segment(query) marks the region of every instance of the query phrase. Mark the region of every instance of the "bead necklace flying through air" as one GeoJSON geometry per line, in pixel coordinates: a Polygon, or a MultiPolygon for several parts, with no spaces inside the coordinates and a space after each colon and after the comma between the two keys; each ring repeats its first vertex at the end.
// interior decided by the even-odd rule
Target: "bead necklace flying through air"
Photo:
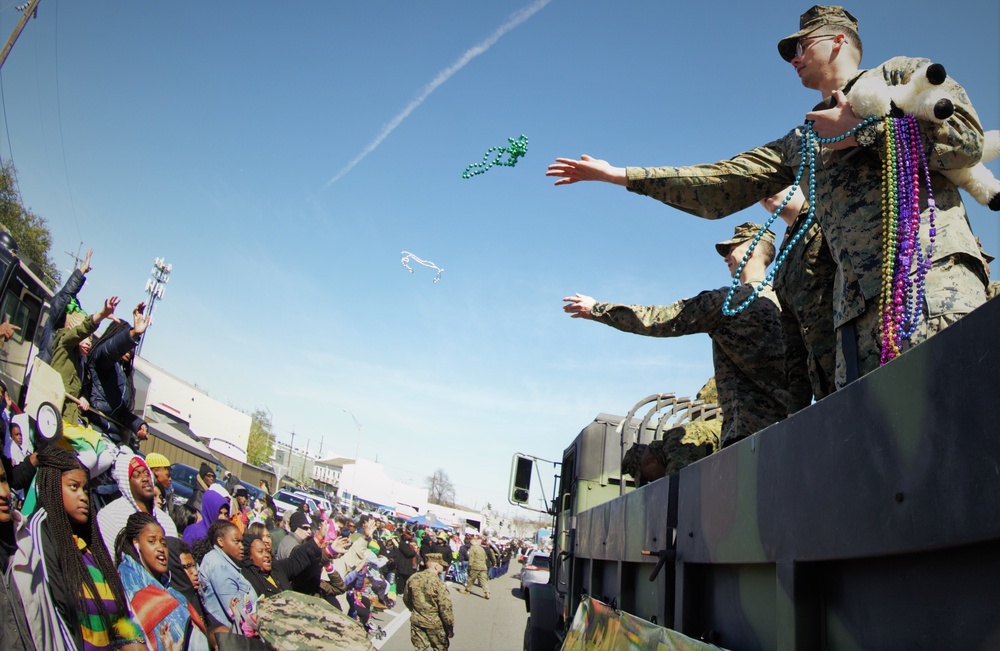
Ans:
{"type": "Polygon", "coordinates": [[[522,134],[517,139],[511,138],[507,139],[510,145],[509,147],[492,147],[487,150],[481,163],[473,163],[466,167],[461,178],[469,179],[477,175],[485,173],[492,167],[496,165],[511,167],[515,166],[519,158],[527,153],[528,138],[522,134]],[[511,157],[506,161],[500,161],[505,153],[511,157]],[[489,161],[490,153],[496,152],[494,159],[489,161]]]}
{"type": "Polygon", "coordinates": [[[402,257],[401,261],[404,267],[412,274],[414,270],[409,266],[408,262],[411,260],[416,263],[429,268],[437,270],[437,273],[433,280],[433,283],[437,283],[440,279],[443,269],[436,266],[433,262],[425,261],[421,259],[413,254],[406,251],[401,252],[402,257]]]}
{"type": "Polygon", "coordinates": [[[841,136],[821,139],[813,130],[813,121],[806,121],[802,136],[800,165],[789,193],[755,236],[737,268],[722,308],[724,314],[731,317],[740,314],[772,280],[792,249],[814,221],[816,200],[815,181],[815,157],[819,145],[838,142],[850,137],[860,128],[881,120],[885,121],[885,164],[882,185],[883,203],[883,279],[880,310],[881,365],[900,355],[899,342],[909,339],[916,330],[924,297],[926,276],[931,264],[936,235],[935,208],[925,151],[921,147],[916,118],[908,113],[901,118],[871,116],[841,136]],[[762,282],[735,308],[730,307],[732,300],[741,283],[740,276],[757,244],[797,190],[805,167],[809,170],[807,198],[809,203],[807,219],[793,235],[762,282]],[[921,251],[920,234],[920,191],[919,176],[922,169],[926,181],[929,213],[929,234],[926,252],[921,251]],[[916,280],[911,278],[910,269],[916,262],[916,280]]]}

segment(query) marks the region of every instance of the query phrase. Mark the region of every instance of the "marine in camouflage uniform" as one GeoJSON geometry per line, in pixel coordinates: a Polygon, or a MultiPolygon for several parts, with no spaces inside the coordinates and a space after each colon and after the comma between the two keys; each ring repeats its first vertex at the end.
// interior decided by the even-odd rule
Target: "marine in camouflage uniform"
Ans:
{"type": "MultiPolygon", "coordinates": [[[[788,411],[791,415],[835,391],[836,337],[832,309],[836,266],[818,223],[811,224],[794,247],[789,248],[789,240],[800,231],[808,216],[808,205],[801,191],[797,191],[781,215],[788,225],[780,250],[788,250],[786,258],[775,274],[774,285],[781,309],[781,319],[785,345],[786,371],[789,393],[788,411]],[[785,218],[790,210],[794,216],[785,218]]],[[[788,194],[786,189],[762,203],[770,210],[775,197],[779,201],[788,194]]]]}
{"type": "Polygon", "coordinates": [[[404,603],[411,612],[411,642],[417,651],[429,649],[440,651],[449,649],[450,638],[454,636],[454,616],[448,588],[438,575],[447,567],[440,553],[431,552],[426,555],[426,569],[415,574],[407,580],[403,596],[404,603]]]}
{"type": "MultiPolygon", "coordinates": [[[[786,417],[787,392],[784,365],[784,354],[778,302],[772,287],[765,285],[756,300],[734,317],[726,317],[721,310],[730,287],[703,292],[692,298],[678,301],[668,306],[643,306],[596,302],[591,310],[590,318],[625,332],[657,337],[672,337],[698,333],[707,333],[712,341],[713,359],[720,406],[723,413],[721,440],[723,446],[731,444],[786,417]]],[[[761,229],[758,224],[746,223],[736,227],[734,239],[717,244],[717,249],[726,256],[732,248],[750,240],[761,229]]],[[[735,293],[730,306],[739,306],[764,279],[760,277],[746,277],[735,293]]],[[[769,231],[762,241],[773,245],[775,235],[769,231]]],[[[759,269],[766,268],[767,260],[759,269]]]]}
{"type": "MultiPolygon", "coordinates": [[[[838,338],[836,380],[838,388],[880,366],[879,308],[882,286],[882,163],[885,156],[883,123],[871,124],[874,138],[868,147],[854,146],[854,136],[834,146],[843,148],[820,147],[815,160],[815,215],[837,264],[833,301],[834,321],[838,338]]],[[[983,128],[963,88],[950,77],[939,88],[953,100],[955,114],[940,123],[921,121],[919,127],[925,148],[935,202],[936,239],[919,326],[903,349],[919,343],[985,302],[987,278],[957,187],[939,172],[968,167],[981,160],[984,141],[983,128]]],[[[586,180],[601,180],[624,184],[629,191],[655,198],[671,206],[703,218],[718,219],[743,209],[793,183],[799,168],[803,128],[798,127],[777,140],[719,163],[684,167],[616,168],[596,159],[558,159],[546,174],[561,177],[560,184],[586,180]]],[[[807,87],[819,90],[830,80],[829,71],[845,72],[846,82],[839,91],[846,94],[860,78],[878,77],[891,86],[909,83],[915,72],[930,61],[899,56],[870,70],[860,71],[857,62],[848,58],[858,21],[841,7],[814,6],[801,16],[799,31],[779,42],[779,51],[785,60],[798,62],[803,82],[815,73],[816,81],[807,87]],[[798,40],[823,28],[847,37],[810,41],[803,57],[796,54],[798,40]]],[[[808,114],[823,137],[838,136],[828,130],[842,119],[842,107],[808,114]]],[[[926,192],[921,197],[921,242],[928,242],[929,215],[926,192]]],[[[809,169],[805,169],[801,182],[807,186],[809,169]]]]}
{"type": "Polygon", "coordinates": [[[638,487],[665,476],[678,473],[682,468],[708,456],[720,448],[721,420],[713,420],[688,422],[671,428],[663,433],[663,437],[646,444],[635,444],[627,450],[622,462],[621,469],[623,474],[630,474],[635,480],[638,487]]]}
{"type": "Polygon", "coordinates": [[[477,583],[482,587],[486,599],[490,598],[489,578],[488,569],[487,553],[481,544],[481,540],[479,535],[474,535],[468,551],[469,560],[468,575],[463,591],[469,593],[469,588],[477,583]]]}

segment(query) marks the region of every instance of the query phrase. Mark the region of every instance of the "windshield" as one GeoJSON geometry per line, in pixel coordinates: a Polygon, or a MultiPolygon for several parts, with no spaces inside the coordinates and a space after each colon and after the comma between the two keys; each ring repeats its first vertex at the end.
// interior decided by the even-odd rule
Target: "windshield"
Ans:
{"type": "Polygon", "coordinates": [[[274,496],[275,500],[290,504],[297,507],[302,505],[305,501],[304,499],[296,495],[282,491],[274,496]]]}
{"type": "Polygon", "coordinates": [[[549,557],[545,555],[539,554],[535,554],[530,560],[529,564],[537,568],[549,568],[549,557]]]}

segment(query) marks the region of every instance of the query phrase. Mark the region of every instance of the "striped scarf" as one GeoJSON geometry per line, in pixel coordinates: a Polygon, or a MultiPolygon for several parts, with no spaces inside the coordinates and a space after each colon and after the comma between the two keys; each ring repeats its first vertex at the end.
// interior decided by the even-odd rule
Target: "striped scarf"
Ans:
{"type": "Polygon", "coordinates": [[[129,618],[128,613],[118,613],[113,594],[85,541],[74,534],[74,539],[81,553],[85,565],[97,589],[97,596],[93,595],[86,583],[82,587],[84,602],[84,608],[80,616],[80,622],[84,651],[96,651],[116,649],[134,642],[145,644],[145,640],[141,629],[129,618]],[[110,630],[100,613],[98,599],[103,602],[104,610],[108,613],[111,623],[110,630]]]}

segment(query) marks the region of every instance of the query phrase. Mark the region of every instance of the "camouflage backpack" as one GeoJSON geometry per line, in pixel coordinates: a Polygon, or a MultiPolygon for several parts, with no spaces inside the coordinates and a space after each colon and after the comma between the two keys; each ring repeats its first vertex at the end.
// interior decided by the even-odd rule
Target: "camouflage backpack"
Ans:
{"type": "Polygon", "coordinates": [[[279,594],[259,599],[256,606],[260,637],[279,651],[371,651],[373,647],[363,626],[324,600],[292,591],[284,591],[279,594]]]}

